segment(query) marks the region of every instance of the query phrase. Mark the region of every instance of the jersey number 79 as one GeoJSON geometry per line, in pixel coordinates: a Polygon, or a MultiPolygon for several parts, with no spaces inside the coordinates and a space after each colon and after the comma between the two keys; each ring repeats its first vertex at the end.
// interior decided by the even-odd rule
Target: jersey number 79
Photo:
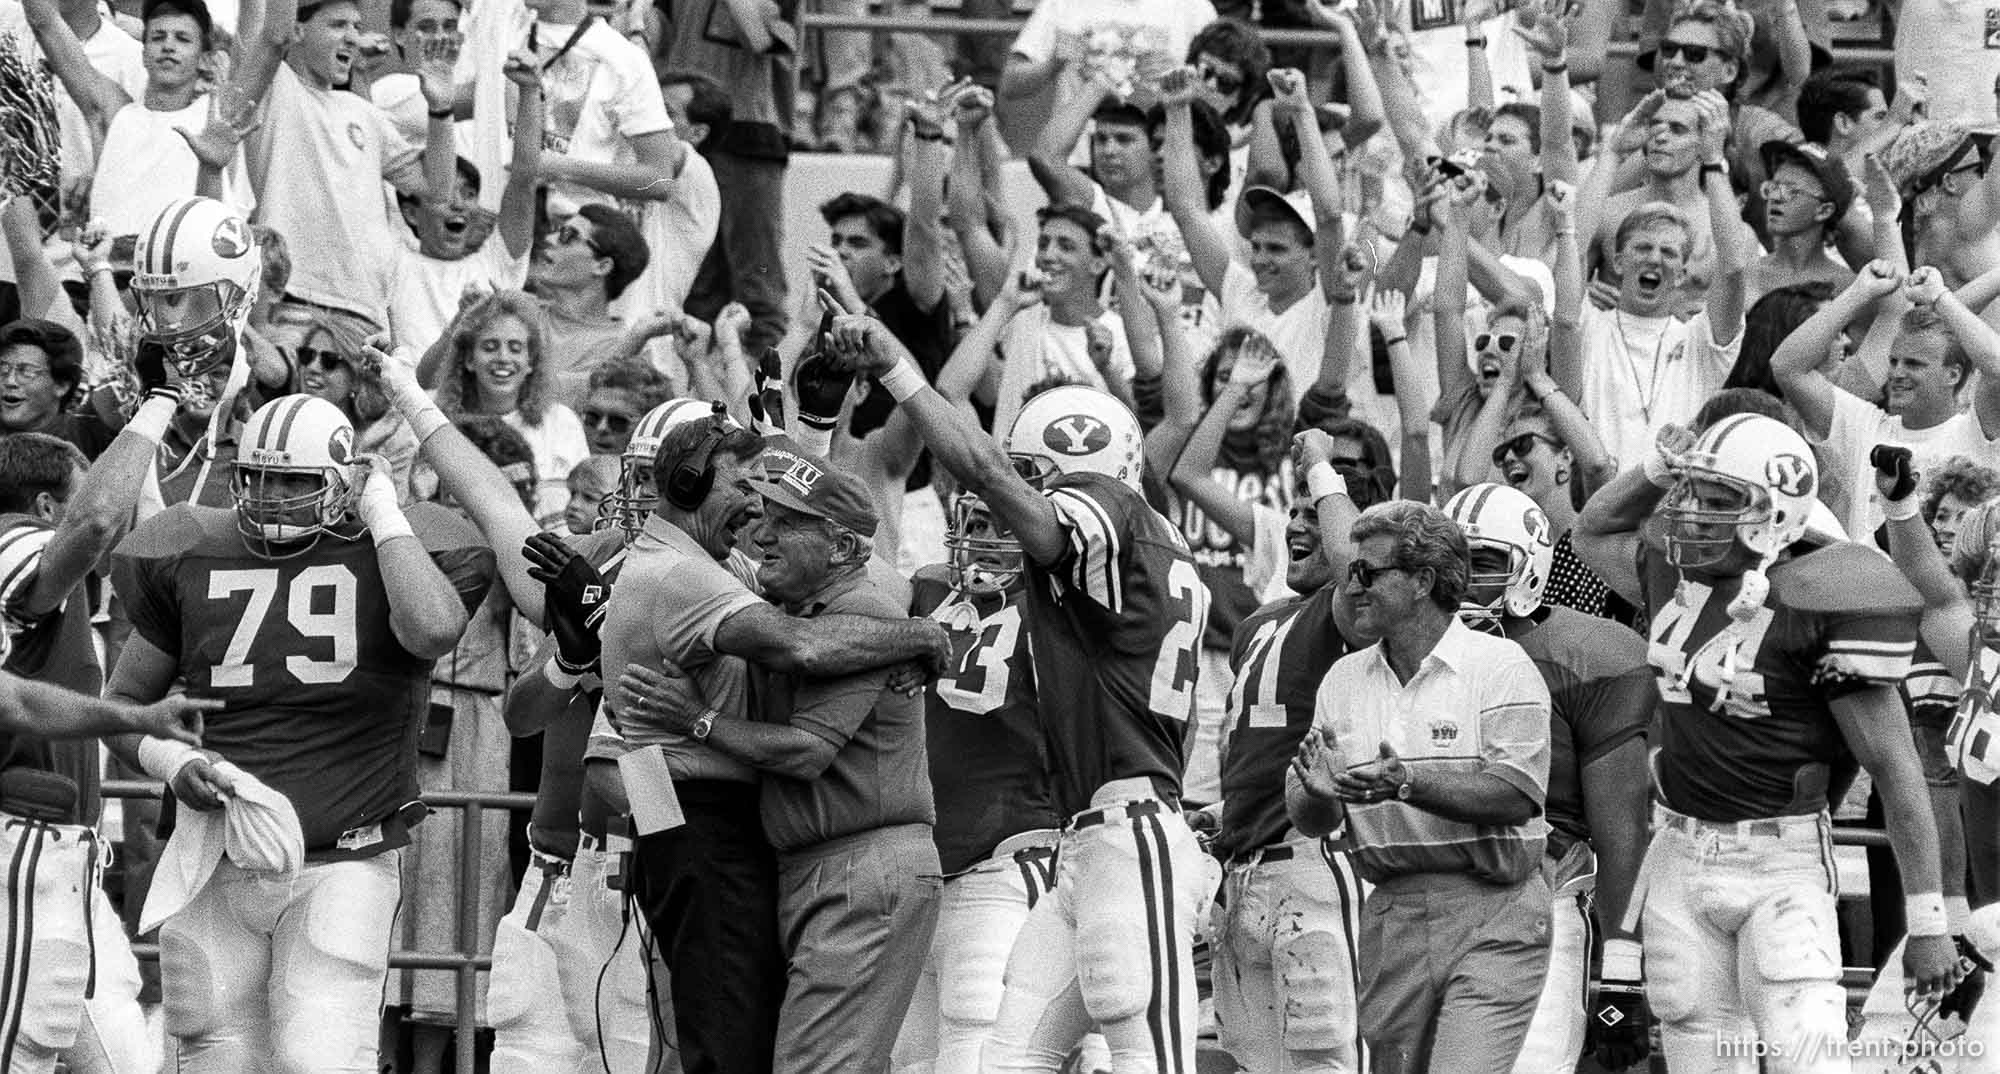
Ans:
{"type": "Polygon", "coordinates": [[[358,653],[356,621],[356,578],[347,566],[325,563],[300,569],[285,585],[277,568],[214,571],[209,577],[207,598],[221,602],[248,593],[222,660],[211,668],[210,685],[220,688],[245,688],[255,685],[256,667],[251,661],[252,648],[272,645],[276,640],[265,628],[275,604],[281,604],[283,618],[312,651],[325,657],[296,652],[284,658],[285,671],[299,684],[329,684],[344,681],[354,670],[358,653]]]}

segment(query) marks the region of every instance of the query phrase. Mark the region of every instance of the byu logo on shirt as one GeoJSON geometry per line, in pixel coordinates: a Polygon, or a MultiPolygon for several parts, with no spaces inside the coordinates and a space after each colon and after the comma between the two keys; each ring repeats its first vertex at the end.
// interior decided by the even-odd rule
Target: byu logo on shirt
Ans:
{"type": "Polygon", "coordinates": [[[1076,456],[1087,455],[1106,448],[1111,438],[1111,430],[1107,424],[1087,414],[1073,414],[1053,422],[1046,429],[1043,437],[1046,447],[1065,455],[1076,456]]]}

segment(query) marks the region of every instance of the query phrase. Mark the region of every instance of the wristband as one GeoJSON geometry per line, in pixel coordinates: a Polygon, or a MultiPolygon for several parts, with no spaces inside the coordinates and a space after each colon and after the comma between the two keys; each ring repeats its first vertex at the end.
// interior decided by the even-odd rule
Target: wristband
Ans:
{"type": "Polygon", "coordinates": [[[552,655],[546,662],[543,668],[544,673],[550,684],[561,690],[573,690],[581,683],[581,676],[573,675],[563,670],[560,666],[556,657],[552,655]]]}
{"type": "Polygon", "coordinates": [[[1643,948],[1639,942],[1625,939],[1606,939],[1603,944],[1601,978],[1606,980],[1637,981],[1643,978],[1643,948]]]}
{"type": "Polygon", "coordinates": [[[1905,521],[1918,517],[1920,505],[1919,497],[1913,494],[1898,500],[1885,501],[1885,516],[1890,521],[1905,521]]]}
{"type": "Polygon", "coordinates": [[[178,408],[178,398],[171,389],[153,389],[125,425],[125,429],[147,440],[156,446],[161,443],[165,432],[178,408]]]}
{"type": "Polygon", "coordinates": [[[165,783],[171,783],[186,765],[202,758],[199,751],[186,743],[146,735],[140,742],[137,750],[139,765],[148,775],[165,783]]]}
{"type": "Polygon", "coordinates": [[[898,403],[905,402],[926,387],[927,383],[920,371],[906,360],[899,360],[893,368],[877,377],[878,383],[889,392],[893,400],[898,403]]]}
{"type": "Polygon", "coordinates": [[[920,141],[936,143],[942,143],[948,140],[943,131],[927,132],[917,128],[913,125],[911,129],[911,136],[920,141]]]}
{"type": "Polygon", "coordinates": [[[1407,343],[1407,336],[1399,336],[1392,339],[1385,339],[1385,348],[1407,343]]]}
{"type": "Polygon", "coordinates": [[[1329,496],[1336,496],[1350,499],[1344,478],[1328,463],[1321,460],[1308,469],[1307,480],[1309,493],[1314,503],[1329,496]]]}
{"type": "Polygon", "coordinates": [[[1567,72],[1567,66],[1566,62],[1546,63],[1542,63],[1542,69],[1545,74],[1562,74],[1567,72]]]}
{"type": "Polygon", "coordinates": [[[432,109],[428,111],[428,116],[432,119],[442,119],[446,120],[454,118],[454,109],[448,106],[442,109],[432,109]]]}
{"type": "Polygon", "coordinates": [[[394,539],[415,536],[412,527],[400,509],[395,492],[385,478],[379,478],[371,471],[360,493],[357,512],[368,529],[375,545],[379,547],[394,539]]]}
{"type": "Polygon", "coordinates": [[[1968,897],[1964,895],[1946,895],[1944,899],[1947,922],[1952,935],[1957,936],[1965,934],[1970,925],[1971,912],[1968,897]]]}
{"type": "Polygon", "coordinates": [[[115,276],[115,270],[110,264],[98,264],[89,271],[88,275],[88,279],[92,281],[100,274],[105,274],[115,276]]]}
{"type": "Polygon", "coordinates": [[[1950,928],[1943,897],[1938,891],[1905,896],[1906,932],[1911,937],[1949,936],[1950,928]]]}
{"type": "Polygon", "coordinates": [[[1470,37],[1465,40],[1465,44],[1467,48],[1484,48],[1488,41],[1483,37],[1470,37]]]}

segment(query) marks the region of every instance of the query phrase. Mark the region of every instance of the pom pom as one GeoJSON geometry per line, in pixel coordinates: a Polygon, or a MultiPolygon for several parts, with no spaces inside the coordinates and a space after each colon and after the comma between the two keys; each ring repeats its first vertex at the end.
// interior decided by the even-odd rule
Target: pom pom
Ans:
{"type": "Polygon", "coordinates": [[[43,197],[51,196],[57,185],[61,159],[60,138],[53,79],[41,65],[27,60],[10,34],[0,34],[0,193],[10,197],[31,194],[43,197]]]}

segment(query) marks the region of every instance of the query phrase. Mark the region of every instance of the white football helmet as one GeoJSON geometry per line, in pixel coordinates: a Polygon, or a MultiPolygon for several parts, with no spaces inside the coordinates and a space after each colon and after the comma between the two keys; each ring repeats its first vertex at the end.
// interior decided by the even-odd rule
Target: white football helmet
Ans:
{"type": "Polygon", "coordinates": [[[948,569],[955,590],[974,595],[985,595],[1003,592],[1013,586],[1021,576],[1024,565],[1024,554],[1019,541],[977,494],[962,492],[953,498],[948,516],[945,543],[948,553],[948,569]]]}
{"type": "Polygon", "coordinates": [[[232,357],[232,347],[248,317],[262,278],[262,254],[246,220],[219,200],[189,196],[170,202],[139,235],[135,248],[132,287],[136,301],[140,342],[164,348],[166,359],[186,379],[232,357]]]}
{"type": "Polygon", "coordinates": [[[352,493],[350,474],[354,436],[352,425],[336,406],[311,395],[286,395],[259,408],[243,426],[231,477],[239,528],[250,551],[264,558],[285,558],[308,550],[319,536],[346,520],[352,493]]]}
{"type": "Polygon", "coordinates": [[[1503,585],[1503,593],[1490,604],[1475,604],[1469,597],[1461,606],[1461,617],[1471,624],[1493,622],[1504,616],[1525,617],[1540,608],[1553,563],[1553,528],[1545,512],[1530,496],[1510,486],[1487,482],[1465,488],[1449,500],[1444,511],[1463,530],[1469,547],[1475,554],[1482,548],[1505,550],[1509,565],[1504,572],[1483,572],[1474,567],[1469,578],[1474,590],[1503,585]]]}
{"type": "Polygon", "coordinates": [[[684,397],[672,399],[652,409],[635,426],[631,437],[621,456],[620,478],[617,487],[600,503],[598,528],[605,528],[614,523],[624,530],[628,538],[637,536],[656,507],[658,496],[654,473],[655,459],[662,441],[671,429],[687,423],[705,419],[716,414],[715,403],[684,397]]]}
{"type": "Polygon", "coordinates": [[[1016,416],[1002,446],[1032,483],[1042,481],[1055,474],[1098,473],[1113,477],[1135,490],[1140,490],[1143,434],[1138,420],[1120,401],[1106,392],[1080,385],[1065,385],[1046,390],[1026,402],[1016,416]]]}
{"type": "Polygon", "coordinates": [[[1682,461],[1680,479],[1663,504],[1669,560],[1679,568],[1701,568],[1724,560],[1738,544],[1767,562],[1804,534],[1818,488],[1817,461],[1804,438],[1779,421],[1757,414],[1740,414],[1727,417],[1709,427],[1682,461]]]}

